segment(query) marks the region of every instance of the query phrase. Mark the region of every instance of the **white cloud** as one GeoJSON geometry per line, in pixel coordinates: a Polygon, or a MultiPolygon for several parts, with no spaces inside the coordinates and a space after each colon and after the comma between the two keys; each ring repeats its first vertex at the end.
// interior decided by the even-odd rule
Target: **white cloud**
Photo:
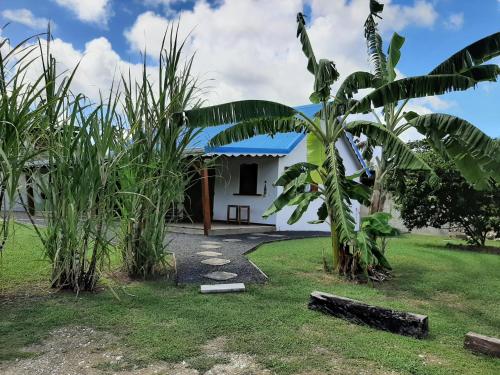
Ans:
{"type": "Polygon", "coordinates": [[[446,20],[444,22],[445,27],[451,30],[458,30],[462,28],[464,21],[464,14],[462,13],[453,13],[455,14],[450,14],[446,20]]]}
{"type": "Polygon", "coordinates": [[[80,20],[84,22],[97,24],[103,26],[107,26],[107,23],[112,14],[111,7],[111,0],[53,0],[59,5],[69,10],[80,20]]]}
{"type": "MultiPolygon", "coordinates": [[[[131,64],[122,60],[118,54],[114,51],[110,42],[105,37],[101,37],[92,40],[86,43],[84,50],[78,50],[72,44],[56,38],[50,43],[51,51],[57,62],[57,72],[63,76],[68,76],[78,63],[81,63],[78,67],[72,83],[71,89],[74,94],[83,93],[93,101],[98,103],[100,91],[105,97],[109,93],[113,80],[115,81],[115,89],[120,80],[120,74],[128,74],[129,70],[133,79],[140,77],[142,66],[141,64],[131,64]]],[[[30,73],[32,78],[41,73],[39,64],[32,66],[30,73]]],[[[46,41],[41,41],[43,47],[46,41]]]]}
{"type": "MultiPolygon", "coordinates": [[[[182,36],[191,32],[187,45],[188,53],[196,52],[194,72],[213,79],[208,102],[216,103],[232,100],[258,98],[281,101],[292,105],[307,103],[313,82],[312,77],[305,69],[306,61],[295,36],[296,24],[296,13],[302,10],[305,2],[310,6],[312,16],[308,24],[309,32],[317,57],[333,59],[343,77],[355,70],[369,70],[366,55],[366,48],[363,36],[363,25],[368,12],[367,0],[290,0],[285,3],[281,0],[227,0],[212,8],[205,0],[198,0],[192,9],[179,12],[182,36]]],[[[395,5],[388,1],[384,10],[384,18],[381,22],[381,29],[387,34],[411,25],[431,27],[437,19],[437,14],[430,2],[420,0],[409,6],[395,5]]],[[[157,57],[163,34],[170,20],[149,10],[138,16],[135,22],[125,35],[133,51],[142,51],[146,46],[149,56],[157,57]]]]}
{"type": "MultiPolygon", "coordinates": [[[[210,89],[206,100],[212,104],[233,100],[257,98],[280,101],[292,105],[308,103],[308,98],[313,86],[313,77],[306,71],[306,60],[295,36],[297,12],[302,10],[304,1],[308,1],[312,13],[308,23],[309,33],[318,58],[330,58],[335,61],[340,72],[344,77],[354,70],[369,70],[363,33],[363,25],[368,11],[367,0],[290,0],[285,4],[280,0],[229,0],[213,7],[203,0],[198,0],[192,9],[181,11],[181,37],[190,34],[186,47],[188,53],[196,53],[194,72],[204,79],[213,79],[208,82],[210,89]]],[[[81,60],[72,88],[74,92],[82,92],[97,102],[100,90],[107,94],[113,78],[131,70],[133,77],[139,77],[142,64],[129,64],[119,56],[106,38],[102,37],[87,42],[82,50],[56,37],[51,46],[59,65],[59,71],[70,70],[81,60]]],[[[169,22],[167,18],[150,11],[138,16],[134,24],[124,33],[131,49],[136,52],[147,48],[148,55],[157,58],[163,35],[169,22]]],[[[410,25],[430,27],[430,21],[416,20],[414,13],[422,13],[422,9],[433,8],[427,3],[418,1],[411,6],[394,5],[387,3],[381,26],[387,36],[392,31],[410,25]],[[390,26],[397,20],[396,26],[390,26]]],[[[446,105],[438,101],[421,103],[422,107],[446,105]]],[[[68,4],[71,0],[55,0],[68,4]]],[[[109,1],[99,1],[105,3],[109,5],[109,1]]]]}
{"type": "Polygon", "coordinates": [[[7,9],[1,12],[2,17],[9,21],[19,23],[26,26],[36,30],[40,30],[46,28],[49,22],[48,18],[35,17],[33,13],[28,9],[7,9]]]}

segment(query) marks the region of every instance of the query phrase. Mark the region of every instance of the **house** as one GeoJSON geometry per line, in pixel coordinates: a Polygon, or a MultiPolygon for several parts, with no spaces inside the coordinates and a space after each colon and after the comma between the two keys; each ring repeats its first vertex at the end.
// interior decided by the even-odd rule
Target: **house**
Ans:
{"type": "MultiPolygon", "coordinates": [[[[287,222],[295,207],[287,207],[266,219],[261,216],[282,191],[283,187],[276,187],[272,185],[287,168],[298,162],[307,161],[306,134],[292,133],[279,133],[273,136],[261,135],[242,141],[215,148],[209,148],[208,143],[214,136],[231,125],[221,125],[203,129],[190,144],[188,152],[193,153],[200,153],[212,161],[212,165],[206,169],[204,178],[198,179],[186,190],[180,221],[185,222],[172,225],[174,231],[190,233],[221,234],[236,233],[226,230],[214,231],[217,225],[238,223],[241,231],[252,232],[293,230],[294,231],[330,231],[328,224],[310,224],[309,222],[317,219],[317,211],[322,202],[318,200],[311,203],[307,211],[298,222],[290,226],[287,222]]],[[[44,201],[43,197],[27,176],[48,168],[40,161],[36,164],[29,165],[25,174],[21,177],[19,191],[25,203],[32,213],[43,211],[44,201]]],[[[344,162],[347,174],[353,174],[366,166],[350,135],[346,132],[346,136],[339,139],[336,145],[344,162]]],[[[306,105],[295,108],[308,116],[312,116],[321,109],[319,105],[306,105]]],[[[358,225],[360,218],[360,206],[358,202],[352,201],[352,213],[358,225]]],[[[15,211],[25,211],[19,199],[14,206],[15,211]]]]}
{"type": "MultiPolygon", "coordinates": [[[[261,225],[270,230],[317,231],[330,231],[329,224],[309,224],[313,220],[317,220],[317,210],[322,203],[319,199],[311,203],[307,211],[299,221],[292,225],[286,223],[296,207],[287,207],[276,214],[264,219],[262,215],[282,191],[282,187],[272,186],[286,168],[298,162],[303,162],[307,160],[306,139],[305,134],[293,133],[279,133],[274,136],[260,135],[250,139],[210,149],[208,145],[211,138],[231,125],[220,125],[204,129],[191,144],[190,151],[203,153],[214,160],[214,164],[206,174],[206,178],[202,178],[187,191],[184,207],[191,221],[205,223],[205,234],[209,233],[212,222],[221,223],[234,222],[239,208],[242,222],[261,225]],[[200,199],[202,195],[205,184],[205,199],[200,199]],[[203,202],[206,206],[204,212],[203,202]]],[[[336,145],[344,162],[347,174],[353,174],[366,166],[351,137],[347,134],[339,140],[336,145]]],[[[320,110],[320,105],[306,105],[295,108],[310,117],[320,110]]],[[[352,204],[352,211],[357,224],[359,224],[360,205],[355,200],[352,204]]]]}

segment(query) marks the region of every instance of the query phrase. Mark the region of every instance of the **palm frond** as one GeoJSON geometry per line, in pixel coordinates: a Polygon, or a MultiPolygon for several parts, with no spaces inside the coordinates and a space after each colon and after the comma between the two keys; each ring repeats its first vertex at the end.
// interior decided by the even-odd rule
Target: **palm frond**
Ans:
{"type": "Polygon", "coordinates": [[[482,65],[473,67],[468,69],[461,73],[461,75],[471,78],[478,82],[487,81],[496,81],[498,76],[500,75],[500,66],[493,64],[482,65]]]}
{"type": "Polygon", "coordinates": [[[449,57],[441,63],[428,74],[433,75],[450,74],[457,73],[461,73],[470,68],[483,63],[495,57],[500,55],[500,32],[497,32],[479,40],[473,43],[449,57]]]}
{"type": "Polygon", "coordinates": [[[299,177],[305,173],[309,173],[316,170],[318,166],[310,163],[303,162],[297,163],[293,165],[286,169],[280,177],[274,182],[274,186],[286,186],[299,177]]]}
{"type": "Polygon", "coordinates": [[[452,74],[420,76],[406,78],[390,82],[374,90],[357,102],[351,110],[351,113],[367,113],[373,108],[377,108],[406,99],[417,98],[438,95],[454,91],[463,91],[473,87],[478,83],[474,79],[462,75],[452,74]]]}
{"type": "Polygon", "coordinates": [[[288,220],[287,223],[291,225],[297,222],[303,215],[307,210],[311,202],[319,198],[321,194],[318,192],[305,192],[298,195],[289,205],[297,204],[297,206],[288,220]]]}
{"type": "Polygon", "coordinates": [[[236,124],[220,132],[210,140],[209,147],[216,147],[221,146],[251,138],[257,135],[268,135],[273,136],[278,133],[294,132],[297,133],[304,133],[308,130],[309,124],[299,118],[291,117],[293,118],[281,119],[259,119],[251,121],[247,121],[236,124]]]}
{"type": "Polygon", "coordinates": [[[400,59],[401,55],[401,49],[405,41],[405,38],[401,36],[397,33],[394,33],[391,41],[388,53],[387,68],[387,78],[389,82],[395,81],[396,75],[395,69],[400,59]]]}
{"type": "Polygon", "coordinates": [[[306,29],[306,25],[303,13],[298,13],[297,16],[297,35],[296,35],[299,39],[301,44],[303,53],[307,57],[308,61],[307,65],[307,69],[311,74],[316,75],[318,63],[317,63],[306,29]]]}
{"type": "Polygon", "coordinates": [[[347,243],[352,239],[354,231],[354,221],[349,207],[350,201],[347,193],[345,173],[345,169],[339,153],[333,143],[328,146],[327,153],[327,158],[325,162],[327,166],[327,174],[325,184],[325,198],[329,207],[333,210],[332,215],[332,219],[339,238],[340,242],[347,243]]]}
{"type": "Polygon", "coordinates": [[[460,171],[469,182],[480,188],[487,188],[490,177],[500,182],[500,146],[493,140],[472,124],[465,120],[455,116],[444,114],[428,114],[413,119],[409,122],[422,134],[425,135],[433,147],[442,155],[446,157],[452,158],[460,171]]]}
{"type": "Polygon", "coordinates": [[[178,124],[185,124],[191,127],[215,126],[225,124],[236,123],[244,121],[249,121],[261,119],[284,119],[291,118],[298,114],[296,110],[288,106],[275,102],[260,100],[246,100],[242,101],[238,101],[212,106],[188,110],[183,112],[178,112],[174,114],[173,121],[178,124]]]}
{"type": "Polygon", "coordinates": [[[424,160],[419,157],[396,135],[390,131],[384,126],[374,122],[361,120],[351,122],[346,126],[346,130],[358,136],[361,134],[365,135],[375,144],[383,147],[384,153],[384,157],[392,164],[401,169],[421,170],[434,171],[424,160]]]}

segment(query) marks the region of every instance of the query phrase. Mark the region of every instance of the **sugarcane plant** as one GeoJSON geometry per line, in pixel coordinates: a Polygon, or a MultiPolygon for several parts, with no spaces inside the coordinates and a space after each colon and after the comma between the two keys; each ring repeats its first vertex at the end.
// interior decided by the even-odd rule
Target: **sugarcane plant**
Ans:
{"type": "MultiPolygon", "coordinates": [[[[273,135],[280,132],[292,132],[307,133],[307,162],[299,163],[287,169],[275,184],[283,188],[281,194],[267,211],[265,215],[270,215],[289,205],[297,206],[288,222],[292,223],[299,219],[314,199],[324,199],[319,211],[317,223],[328,221],[331,229],[333,269],[341,273],[350,275],[362,273],[366,274],[375,269],[389,269],[390,265],[382,252],[375,246],[369,246],[355,231],[355,223],[350,207],[350,199],[356,199],[363,203],[367,202],[367,189],[356,181],[355,176],[346,176],[343,161],[336,146],[337,141],[349,131],[359,134],[367,134],[377,144],[383,145],[386,155],[394,164],[416,169],[429,170],[429,166],[409,150],[401,139],[377,123],[348,121],[350,115],[369,112],[373,109],[408,99],[443,94],[447,92],[465,90],[475,86],[481,80],[490,80],[496,77],[496,70],[479,67],[471,67],[467,70],[443,75],[404,78],[387,84],[379,84],[376,76],[368,72],[356,72],[347,76],[332,96],[331,87],[339,77],[335,64],[327,59],[316,59],[307,31],[303,14],[299,13],[297,17],[297,34],[307,61],[307,69],[314,77],[314,89],[310,97],[311,102],[321,104],[321,110],[310,118],[296,109],[279,103],[259,100],[246,100],[186,111],[177,114],[177,121],[191,127],[212,126],[227,123],[235,124],[213,137],[210,146],[218,146],[252,137],[259,134],[273,135]],[[372,89],[368,94],[357,100],[353,97],[360,89],[372,89]],[[318,189],[308,189],[311,184],[318,185],[318,189]]],[[[486,150],[476,150],[487,158],[486,150]]]]}
{"type": "Polygon", "coordinates": [[[124,107],[125,121],[122,127],[123,141],[121,142],[125,157],[121,161],[119,171],[119,181],[120,189],[126,192],[119,198],[119,207],[121,218],[121,240],[124,263],[130,277],[150,278],[169,271],[166,238],[169,213],[182,203],[185,189],[192,177],[190,166],[195,162],[197,157],[188,153],[187,147],[199,130],[184,127],[172,121],[172,115],[187,108],[199,105],[197,80],[191,73],[193,55],[184,60],[184,49],[185,41],[179,40],[178,26],[170,25],[163,39],[157,70],[157,82],[153,81],[144,62],[140,81],[133,81],[130,75],[122,77],[124,97],[124,107]]]}
{"type": "MultiPolygon", "coordinates": [[[[367,78],[375,90],[370,99],[383,111],[373,111],[374,122],[364,120],[351,123],[350,130],[356,134],[365,134],[367,138],[364,151],[365,158],[372,159],[373,146],[383,144],[386,137],[398,137],[410,129],[416,129],[436,151],[447,160],[452,160],[463,176],[478,189],[488,189],[491,180],[500,181],[500,149],[497,144],[476,127],[465,120],[455,116],[439,113],[420,115],[406,109],[412,97],[402,93],[392,94],[394,89],[400,91],[405,88],[399,85],[396,68],[401,56],[401,50],[406,39],[395,32],[392,38],[387,53],[384,53],[383,41],[378,31],[376,19],[380,17],[383,7],[378,1],[370,0],[370,14],[365,23],[365,35],[370,63],[373,71],[367,78]],[[398,101],[389,101],[381,98],[391,94],[398,101]],[[384,100],[383,106],[378,105],[384,100]]],[[[500,54],[500,31],[473,43],[454,54],[439,64],[426,75],[411,79],[425,91],[424,85],[438,85],[458,76],[463,83],[456,81],[459,85],[471,86],[467,81],[495,81],[500,71],[497,64],[483,64],[500,54]]],[[[392,156],[393,150],[382,147],[380,154],[374,158],[375,177],[370,207],[370,213],[383,211],[387,193],[385,180],[388,173],[397,169],[412,169],[412,164],[396,163],[392,156]]],[[[412,152],[408,145],[400,144],[401,149],[408,153],[412,152]]],[[[361,102],[359,107],[369,108],[361,102]]],[[[435,176],[430,177],[435,180],[435,176]]]]}
{"type": "Polygon", "coordinates": [[[28,162],[37,156],[38,151],[36,147],[38,135],[34,130],[43,107],[37,104],[41,90],[42,75],[38,75],[34,80],[29,80],[26,73],[37,63],[36,47],[33,43],[34,37],[30,37],[15,45],[11,45],[9,38],[0,38],[0,189],[0,210],[1,214],[0,235],[0,254],[4,248],[9,234],[9,224],[14,204],[19,200],[18,189],[28,162]]]}
{"type": "Polygon", "coordinates": [[[33,178],[41,193],[45,197],[46,227],[42,229],[36,228],[43,244],[45,254],[52,266],[51,283],[53,288],[74,290],[75,292],[95,290],[103,269],[108,262],[113,240],[111,228],[113,224],[117,193],[116,170],[121,154],[117,151],[116,138],[116,130],[118,97],[112,87],[108,97],[100,99],[99,103],[93,104],[81,94],[72,95],[70,91],[71,82],[77,68],[65,75],[56,73],[56,61],[50,51],[51,37],[49,33],[45,42],[39,41],[44,79],[44,90],[43,95],[44,109],[38,125],[39,131],[45,134],[44,151],[46,168],[34,174],[33,178]]]}

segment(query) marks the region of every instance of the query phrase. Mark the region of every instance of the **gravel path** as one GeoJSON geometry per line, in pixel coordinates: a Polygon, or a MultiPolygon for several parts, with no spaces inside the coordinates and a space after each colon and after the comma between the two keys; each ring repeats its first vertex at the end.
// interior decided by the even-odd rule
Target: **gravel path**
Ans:
{"type": "Polygon", "coordinates": [[[210,236],[194,235],[171,233],[168,238],[169,244],[168,249],[175,253],[177,265],[178,283],[183,284],[193,283],[198,284],[235,283],[241,282],[246,283],[264,283],[268,278],[243,255],[256,249],[261,244],[275,241],[324,236],[329,235],[325,232],[270,232],[268,233],[261,233],[218,236],[210,236]],[[225,281],[216,281],[203,276],[214,271],[222,271],[238,274],[235,278],[225,281]],[[217,266],[201,263],[202,260],[206,260],[212,258],[231,260],[228,264],[217,266]],[[212,251],[222,254],[219,256],[204,256],[196,253],[204,251],[212,251]]]}

